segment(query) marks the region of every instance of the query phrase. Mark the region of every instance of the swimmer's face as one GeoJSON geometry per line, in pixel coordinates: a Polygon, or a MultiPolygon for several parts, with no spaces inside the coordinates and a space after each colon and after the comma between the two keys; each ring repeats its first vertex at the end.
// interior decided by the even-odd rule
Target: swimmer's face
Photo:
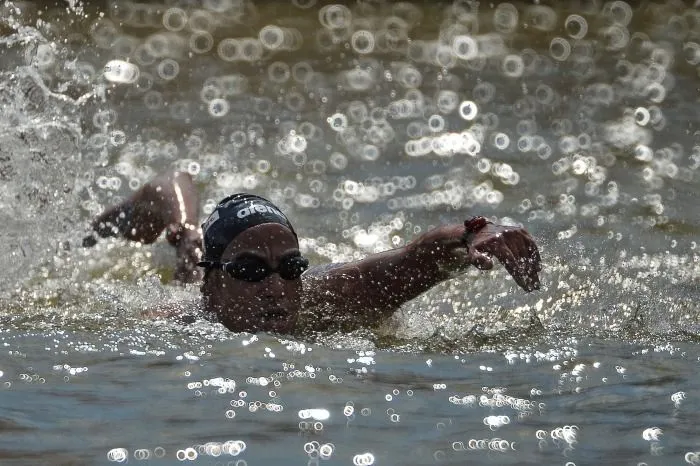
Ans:
{"type": "MultiPolygon", "coordinates": [[[[292,333],[297,320],[301,303],[302,283],[300,278],[289,280],[283,279],[277,271],[258,281],[247,281],[234,278],[220,270],[211,270],[202,288],[207,310],[216,314],[220,322],[232,331],[246,331],[250,332],[267,331],[283,334],[292,333]]],[[[249,228],[235,237],[222,254],[220,261],[224,262],[241,260],[253,263],[263,263],[268,267],[275,270],[286,260],[299,254],[298,242],[291,230],[283,225],[275,223],[266,223],[249,228]]]]}

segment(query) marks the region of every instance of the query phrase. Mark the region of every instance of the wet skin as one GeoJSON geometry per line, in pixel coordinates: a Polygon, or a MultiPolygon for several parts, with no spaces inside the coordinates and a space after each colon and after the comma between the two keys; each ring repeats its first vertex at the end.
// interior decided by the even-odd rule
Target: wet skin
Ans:
{"type": "Polygon", "coordinates": [[[194,282],[201,278],[201,270],[195,266],[201,254],[201,233],[197,225],[199,218],[199,201],[198,194],[189,173],[174,171],[157,177],[146,184],[127,200],[108,209],[96,218],[91,225],[94,233],[83,239],[83,245],[89,247],[96,244],[97,237],[111,237],[120,236],[130,240],[148,244],[155,242],[164,230],[169,243],[176,248],[178,259],[175,272],[175,280],[184,283],[194,282]]]}
{"type": "MultiPolygon", "coordinates": [[[[208,272],[201,289],[203,294],[205,309],[209,312],[215,314],[220,322],[231,330],[252,332],[267,331],[284,334],[292,333],[298,317],[302,296],[302,279],[286,280],[280,277],[280,273],[274,272],[258,282],[251,282],[237,279],[220,270],[213,269],[208,272]]],[[[234,238],[224,251],[220,261],[225,262],[251,256],[266,262],[271,268],[276,269],[284,258],[300,254],[297,240],[293,233],[285,226],[277,223],[266,223],[249,228],[234,238]]]]}
{"type": "MultiPolygon", "coordinates": [[[[268,331],[284,334],[321,330],[348,330],[375,325],[388,317],[404,303],[473,266],[483,270],[492,269],[495,259],[502,263],[518,285],[527,292],[539,289],[540,255],[535,241],[524,228],[493,224],[482,217],[473,217],[461,224],[448,224],[429,230],[402,247],[375,254],[316,273],[307,273],[298,279],[284,280],[275,272],[258,282],[239,280],[220,270],[208,270],[202,287],[205,309],[218,317],[219,321],[233,331],[268,331]],[[300,310],[311,316],[300,330],[297,324],[300,310]]],[[[145,243],[153,242],[165,228],[167,240],[176,248],[178,259],[176,279],[184,283],[199,281],[201,274],[196,265],[201,255],[201,230],[192,226],[197,213],[198,195],[189,175],[176,172],[155,178],[121,204],[106,211],[93,222],[92,227],[99,236],[120,236],[145,243]]],[[[224,262],[247,256],[254,256],[275,270],[286,256],[299,253],[297,239],[288,227],[269,222],[249,228],[231,240],[219,261],[224,262]]],[[[97,239],[90,235],[83,243],[90,247],[97,239]]]]}

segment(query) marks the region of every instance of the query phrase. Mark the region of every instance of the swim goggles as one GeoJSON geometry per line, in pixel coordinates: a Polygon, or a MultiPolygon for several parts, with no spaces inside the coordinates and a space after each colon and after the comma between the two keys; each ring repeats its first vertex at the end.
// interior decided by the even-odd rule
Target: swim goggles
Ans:
{"type": "Polygon", "coordinates": [[[201,261],[197,265],[206,269],[218,269],[227,273],[233,278],[249,282],[259,282],[274,273],[279,273],[280,277],[285,280],[294,280],[299,278],[308,267],[309,263],[308,259],[300,255],[296,255],[287,257],[282,260],[277,268],[273,268],[264,260],[255,256],[245,256],[237,258],[235,261],[224,262],[214,261],[201,261]]]}

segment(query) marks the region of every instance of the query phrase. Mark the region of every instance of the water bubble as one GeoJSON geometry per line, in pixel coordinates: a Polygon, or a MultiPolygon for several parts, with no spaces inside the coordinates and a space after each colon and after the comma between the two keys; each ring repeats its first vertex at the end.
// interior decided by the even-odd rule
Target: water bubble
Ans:
{"type": "Polygon", "coordinates": [[[556,25],[558,16],[555,10],[548,6],[540,5],[534,5],[527,7],[525,13],[525,23],[531,25],[533,28],[544,31],[551,31],[556,25]]]}
{"type": "Polygon", "coordinates": [[[140,65],[145,66],[151,65],[155,62],[157,58],[145,44],[140,44],[134,51],[134,58],[140,65]]]}
{"type": "Polygon", "coordinates": [[[331,166],[333,168],[340,171],[344,170],[346,168],[348,163],[347,158],[345,155],[339,152],[333,152],[329,158],[329,163],[331,166]]]}
{"type": "Polygon", "coordinates": [[[514,32],[518,25],[518,20],[519,16],[517,8],[513,5],[509,3],[501,3],[495,8],[493,20],[494,27],[499,33],[506,34],[514,32]]]}
{"type": "Polygon", "coordinates": [[[650,119],[650,114],[648,109],[643,107],[638,107],[634,113],[635,122],[641,126],[645,126],[649,123],[650,119]]]}
{"type": "Polygon", "coordinates": [[[112,21],[104,18],[100,18],[93,22],[90,28],[90,34],[96,46],[103,49],[107,49],[111,48],[113,43],[119,34],[119,31],[112,21]]]}
{"type": "Polygon", "coordinates": [[[366,452],[368,453],[358,454],[353,457],[353,464],[356,466],[368,466],[374,464],[375,458],[372,453],[366,452]]]}
{"type": "Polygon", "coordinates": [[[502,64],[502,68],[503,74],[509,77],[521,77],[525,68],[523,60],[521,56],[513,54],[509,54],[504,57],[502,64]]]}
{"type": "Polygon", "coordinates": [[[435,50],[434,54],[431,61],[439,67],[448,69],[454,67],[456,63],[455,59],[455,55],[451,47],[441,44],[439,44],[435,50]]]}
{"type": "Polygon", "coordinates": [[[126,135],[123,131],[119,130],[115,130],[111,132],[110,133],[110,144],[113,146],[117,147],[123,145],[126,141],[126,135]]]}
{"type": "Polygon", "coordinates": [[[206,31],[199,31],[192,34],[189,39],[189,47],[191,51],[197,54],[203,54],[209,52],[213,48],[214,42],[213,36],[210,32],[206,31]]]}
{"type": "Polygon", "coordinates": [[[615,22],[623,26],[627,26],[631,20],[633,13],[631,6],[625,2],[616,0],[605,4],[602,14],[610,18],[615,22]]]}
{"type": "Polygon", "coordinates": [[[445,122],[444,118],[440,115],[431,115],[428,121],[428,126],[432,132],[438,133],[445,129],[445,122]]]}
{"type": "Polygon", "coordinates": [[[178,76],[180,69],[178,62],[170,58],[166,58],[159,63],[157,67],[157,72],[158,76],[167,81],[174,79],[178,76]]]}
{"type": "Polygon", "coordinates": [[[470,60],[474,58],[478,55],[478,46],[476,41],[471,36],[465,35],[458,35],[453,38],[452,45],[452,53],[458,58],[465,60],[470,60]]]}
{"type": "Polygon", "coordinates": [[[151,457],[151,451],[147,449],[136,449],[133,454],[135,459],[140,461],[147,460],[151,457]]]}
{"type": "Polygon", "coordinates": [[[375,46],[375,38],[373,33],[367,30],[357,30],[352,34],[351,39],[351,45],[354,51],[361,54],[369,54],[374,50],[375,46]]]}
{"type": "Polygon", "coordinates": [[[320,459],[326,460],[329,459],[332,455],[334,451],[334,445],[330,443],[320,445],[318,449],[320,459]]]}
{"type": "Polygon", "coordinates": [[[140,71],[138,65],[120,60],[111,60],[104,66],[104,76],[108,81],[121,84],[130,84],[136,82],[139,78],[140,71]]]}
{"type": "Polygon", "coordinates": [[[474,119],[477,115],[478,111],[478,107],[474,102],[470,101],[463,101],[459,107],[459,115],[464,119],[469,121],[474,119]]]}
{"type": "Polygon", "coordinates": [[[653,82],[648,84],[643,91],[643,95],[651,101],[651,102],[658,103],[662,102],[666,96],[666,88],[661,84],[657,82],[653,82]]]}
{"type": "Polygon", "coordinates": [[[700,43],[690,41],[683,44],[683,53],[685,57],[687,63],[694,66],[700,64],[700,43]]]}
{"type": "Polygon", "coordinates": [[[503,150],[507,149],[510,144],[510,139],[508,135],[504,133],[497,133],[493,135],[492,143],[498,150],[503,150]]]}
{"type": "Polygon", "coordinates": [[[176,32],[182,30],[186,26],[188,21],[188,17],[186,11],[180,8],[175,7],[171,7],[166,10],[163,15],[162,20],[162,24],[167,30],[176,32]]]}
{"type": "Polygon", "coordinates": [[[559,143],[559,147],[562,152],[566,154],[570,154],[578,149],[578,139],[571,135],[565,135],[560,138],[559,143]]]}
{"type": "Polygon", "coordinates": [[[674,406],[678,408],[686,397],[686,396],[685,392],[680,391],[671,395],[671,397],[670,397],[674,404],[674,406]]]}
{"type": "Polygon", "coordinates": [[[378,159],[380,155],[379,147],[369,144],[363,146],[361,153],[361,157],[365,160],[370,161],[374,161],[378,159]]]}
{"type": "Polygon", "coordinates": [[[569,56],[571,52],[571,46],[567,40],[560,37],[556,37],[551,40],[549,50],[551,55],[555,60],[560,61],[565,61],[569,56]]]}
{"type": "Polygon", "coordinates": [[[528,135],[524,135],[519,138],[517,143],[517,147],[520,152],[528,152],[533,149],[533,138],[528,135]]]}
{"type": "Polygon", "coordinates": [[[567,33],[571,38],[575,40],[579,40],[583,39],[586,35],[588,31],[588,26],[586,20],[581,16],[577,14],[571,14],[566,18],[564,26],[567,33]]]}
{"type": "Polygon", "coordinates": [[[333,50],[337,47],[337,43],[334,37],[332,32],[327,29],[322,28],[316,30],[315,35],[315,40],[317,48],[320,52],[328,52],[333,50]]]}
{"type": "Polygon", "coordinates": [[[448,114],[455,110],[459,102],[459,98],[458,94],[454,91],[448,90],[441,90],[438,94],[436,101],[436,105],[441,113],[448,114]]]}
{"type": "Polygon", "coordinates": [[[333,130],[340,132],[344,131],[347,127],[348,123],[346,115],[342,113],[336,113],[327,119],[328,123],[333,130]]]}
{"type": "Polygon", "coordinates": [[[491,101],[495,95],[496,89],[492,83],[488,82],[481,82],[475,86],[472,92],[472,97],[478,102],[483,104],[487,103],[491,101]]]}
{"type": "Polygon", "coordinates": [[[333,4],[322,7],[319,11],[319,20],[325,29],[342,29],[346,28],[350,25],[352,18],[352,14],[349,8],[340,4],[333,4]]]}
{"type": "Polygon", "coordinates": [[[189,30],[196,33],[211,33],[215,28],[215,18],[213,14],[208,11],[201,9],[196,9],[191,12],[188,22],[189,30]]]}
{"type": "Polygon", "coordinates": [[[297,112],[301,111],[305,108],[306,104],[306,100],[302,94],[296,91],[292,91],[286,93],[284,101],[288,109],[297,112]]]}
{"type": "Polygon", "coordinates": [[[229,62],[237,60],[242,59],[241,52],[241,44],[238,39],[230,38],[226,38],[221,40],[217,46],[217,55],[223,60],[229,62]]]}
{"type": "Polygon", "coordinates": [[[114,462],[127,462],[129,454],[127,449],[123,448],[114,448],[107,453],[107,457],[109,461],[114,462]]]}
{"type": "Polygon", "coordinates": [[[403,87],[411,89],[420,87],[422,80],[422,75],[419,70],[414,67],[410,65],[405,65],[400,68],[397,74],[397,80],[403,87]]]}
{"type": "Polygon", "coordinates": [[[554,102],[554,98],[555,96],[554,91],[548,84],[540,83],[535,90],[534,95],[537,102],[543,105],[548,105],[554,102]]]}
{"type": "Polygon", "coordinates": [[[485,158],[481,158],[477,163],[477,170],[482,173],[487,173],[490,171],[491,167],[491,163],[489,159],[485,158]]]}
{"type": "Polygon", "coordinates": [[[658,441],[663,434],[663,430],[657,427],[652,427],[644,430],[642,434],[642,438],[645,440],[650,441],[658,441]]]}
{"type": "Polygon", "coordinates": [[[628,45],[630,37],[629,31],[625,27],[618,24],[613,24],[613,25],[603,28],[598,31],[600,36],[605,40],[605,46],[607,50],[618,51],[623,49],[628,45]]]}
{"type": "Polygon", "coordinates": [[[222,92],[220,86],[215,81],[210,81],[209,83],[205,83],[200,92],[200,98],[203,102],[208,103],[215,99],[221,98],[222,92]]]}
{"type": "Polygon", "coordinates": [[[299,61],[294,64],[291,69],[292,77],[296,82],[301,83],[307,83],[311,78],[314,72],[313,69],[309,63],[305,61],[299,61]]]}
{"type": "Polygon", "coordinates": [[[186,169],[187,172],[194,177],[195,176],[199,174],[201,168],[200,164],[196,161],[192,160],[187,164],[186,169]]]}
{"type": "Polygon", "coordinates": [[[110,17],[118,23],[123,22],[127,22],[131,21],[135,12],[133,5],[128,3],[124,4],[115,3],[110,6],[109,11],[110,17]]]}
{"type": "Polygon", "coordinates": [[[284,32],[281,27],[273,25],[267,25],[262,28],[259,32],[258,37],[263,47],[269,50],[275,50],[280,48],[284,43],[284,32]]]}
{"type": "Polygon", "coordinates": [[[157,110],[163,107],[164,101],[162,94],[159,91],[151,90],[144,94],[143,99],[144,105],[150,110],[157,110]]]}
{"type": "Polygon", "coordinates": [[[156,33],[148,37],[144,43],[145,47],[152,56],[158,58],[164,57],[170,54],[170,44],[172,43],[172,39],[161,33],[156,33]]]}
{"type": "Polygon", "coordinates": [[[279,61],[271,63],[268,67],[268,76],[272,82],[279,84],[283,83],[289,80],[291,73],[289,65],[284,62],[279,61]]]}

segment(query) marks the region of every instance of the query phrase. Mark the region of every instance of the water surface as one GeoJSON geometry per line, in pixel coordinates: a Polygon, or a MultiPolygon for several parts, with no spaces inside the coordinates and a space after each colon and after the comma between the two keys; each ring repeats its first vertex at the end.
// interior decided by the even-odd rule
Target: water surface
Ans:
{"type": "Polygon", "coordinates": [[[700,60],[700,10],[673,1],[632,6],[624,2],[581,1],[552,6],[497,2],[358,2],[349,4],[204,0],[200,2],[5,2],[0,8],[0,103],[0,232],[0,463],[9,464],[203,463],[218,464],[700,464],[697,440],[699,255],[697,79],[700,60]],[[472,270],[407,304],[384,326],[347,335],[315,335],[295,340],[264,334],[234,334],[205,320],[189,324],[143,318],[144,312],[164,306],[190,309],[199,299],[198,285],[181,288],[171,282],[174,253],[164,241],[148,247],[110,239],[87,251],[79,245],[93,216],[122,199],[158,173],[172,168],[192,172],[202,196],[202,216],[229,193],[246,189],[271,198],[293,219],[303,250],[316,263],[348,260],[404,244],[432,226],[481,214],[499,222],[525,225],[541,246],[543,290],[525,295],[500,267],[487,273],[472,270]]]}

